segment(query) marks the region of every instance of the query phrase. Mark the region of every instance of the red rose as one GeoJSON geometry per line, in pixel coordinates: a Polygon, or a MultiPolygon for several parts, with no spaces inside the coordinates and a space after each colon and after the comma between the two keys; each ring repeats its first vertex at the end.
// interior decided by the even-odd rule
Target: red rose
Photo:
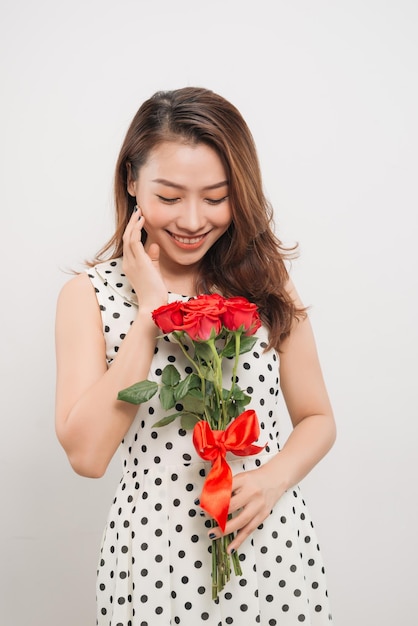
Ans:
{"type": "Polygon", "coordinates": [[[185,331],[192,340],[205,341],[221,332],[223,326],[232,332],[243,328],[246,335],[253,335],[261,325],[256,305],[241,297],[235,297],[226,299],[217,294],[201,295],[186,302],[178,301],[160,307],[152,313],[153,320],[160,329],[166,334],[176,331],[185,331]]]}
{"type": "Polygon", "coordinates": [[[152,312],[152,317],[156,325],[165,333],[170,333],[177,330],[182,330],[183,322],[183,314],[181,309],[183,304],[180,300],[175,302],[161,306],[152,312]]]}
{"type": "Polygon", "coordinates": [[[204,341],[210,338],[214,334],[215,336],[219,334],[223,326],[222,316],[225,311],[225,299],[217,294],[211,294],[209,295],[201,295],[187,302],[183,303],[182,310],[184,315],[183,322],[183,330],[194,340],[204,341]]]}
{"type": "Polygon", "coordinates": [[[261,321],[255,304],[250,302],[246,298],[240,297],[232,297],[224,301],[226,311],[222,316],[223,324],[228,330],[235,331],[243,327],[246,335],[253,335],[261,325],[261,321]]]}

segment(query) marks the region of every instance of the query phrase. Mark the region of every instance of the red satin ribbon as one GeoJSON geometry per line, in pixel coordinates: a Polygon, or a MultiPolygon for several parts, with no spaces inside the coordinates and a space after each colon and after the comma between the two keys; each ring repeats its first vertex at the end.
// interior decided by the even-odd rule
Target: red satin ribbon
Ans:
{"type": "Polygon", "coordinates": [[[200,506],[208,512],[218,523],[224,533],[227,520],[232,488],[232,472],[225,458],[228,450],[238,456],[245,456],[257,454],[263,450],[265,446],[261,447],[250,444],[258,439],[260,431],[257,416],[254,410],[247,410],[231,422],[225,430],[212,430],[208,422],[203,420],[196,424],[193,431],[193,442],[196,450],[201,458],[212,462],[212,467],[205,481],[200,498],[200,506]]]}

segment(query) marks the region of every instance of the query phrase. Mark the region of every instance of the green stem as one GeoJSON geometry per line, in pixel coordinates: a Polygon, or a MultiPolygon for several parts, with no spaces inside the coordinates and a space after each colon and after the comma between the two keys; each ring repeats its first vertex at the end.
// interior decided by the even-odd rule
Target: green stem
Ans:
{"type": "Polygon", "coordinates": [[[240,351],[240,342],[242,331],[235,331],[231,334],[235,334],[235,353],[233,370],[232,375],[232,385],[228,397],[228,401],[230,401],[236,383],[238,366],[240,351]]]}
{"type": "Polygon", "coordinates": [[[222,365],[222,361],[217,351],[214,339],[209,339],[208,344],[213,354],[214,370],[215,375],[214,378],[214,384],[215,390],[217,397],[218,404],[221,408],[221,417],[219,418],[218,427],[219,430],[224,430],[228,423],[227,404],[223,400],[223,386],[222,365]]]}
{"type": "Polygon", "coordinates": [[[212,540],[212,599],[215,600],[218,596],[219,589],[218,586],[218,572],[217,563],[216,544],[216,540],[212,540]]]}
{"type": "MultiPolygon", "coordinates": [[[[242,576],[242,571],[238,551],[231,555],[227,554],[227,548],[234,538],[234,533],[230,533],[212,541],[212,599],[215,600],[223,589],[231,577],[232,572],[231,565],[231,559],[235,576],[242,576]]],[[[212,519],[212,528],[218,527],[216,521],[212,519]]],[[[230,514],[227,519],[231,519],[230,514]]]]}
{"type": "Polygon", "coordinates": [[[184,355],[193,366],[201,380],[203,380],[203,376],[200,370],[196,361],[190,356],[183,343],[181,339],[179,334],[177,332],[173,332],[172,334],[179,345],[184,355]]]}
{"type": "MultiPolygon", "coordinates": [[[[180,347],[183,353],[186,358],[193,366],[196,372],[199,377],[201,382],[201,386],[202,398],[205,398],[206,392],[206,388],[205,379],[198,365],[198,362],[191,357],[186,349],[184,344],[181,338],[180,334],[174,331],[172,334],[180,347]]],[[[204,413],[205,411],[205,418],[210,424],[210,417],[205,406],[204,413]]]]}

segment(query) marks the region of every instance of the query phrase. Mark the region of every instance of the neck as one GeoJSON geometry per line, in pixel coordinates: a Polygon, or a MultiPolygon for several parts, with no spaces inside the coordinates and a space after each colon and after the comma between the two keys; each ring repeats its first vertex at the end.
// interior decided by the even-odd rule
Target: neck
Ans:
{"type": "Polygon", "coordinates": [[[164,273],[163,278],[167,288],[170,292],[182,295],[194,296],[198,294],[196,294],[196,274],[193,272],[185,272],[180,274],[179,273],[168,273],[164,273]]]}

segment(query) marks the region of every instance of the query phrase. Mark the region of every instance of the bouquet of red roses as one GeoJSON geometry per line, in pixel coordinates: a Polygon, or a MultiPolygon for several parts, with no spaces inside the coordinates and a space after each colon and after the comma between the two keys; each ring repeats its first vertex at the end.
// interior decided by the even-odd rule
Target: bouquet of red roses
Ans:
{"type": "MultiPolygon", "coordinates": [[[[168,424],[178,418],[183,429],[193,429],[193,443],[198,454],[212,464],[200,497],[200,506],[210,514],[214,525],[218,524],[223,532],[227,523],[232,483],[232,472],[226,460],[227,451],[239,456],[255,455],[264,448],[252,444],[258,439],[259,431],[257,416],[253,410],[244,410],[250,400],[237,383],[237,368],[240,355],[250,351],[258,339],[254,335],[261,324],[256,305],[241,297],[225,298],[217,294],[199,296],[188,301],[176,301],[155,310],[152,314],[154,321],[164,334],[171,334],[192,366],[192,372],[183,379],[174,365],[168,364],[162,372],[161,385],[147,379],[119,392],[118,399],[137,404],[145,403],[158,392],[163,410],[169,411],[180,403],[183,410],[164,417],[153,426],[160,427],[168,424]],[[222,358],[234,358],[231,386],[228,390],[223,386],[222,358]]],[[[212,597],[216,599],[231,575],[230,558],[226,550],[233,537],[232,533],[212,542],[212,597]]],[[[231,556],[236,575],[242,575],[238,553],[231,556]]]]}

